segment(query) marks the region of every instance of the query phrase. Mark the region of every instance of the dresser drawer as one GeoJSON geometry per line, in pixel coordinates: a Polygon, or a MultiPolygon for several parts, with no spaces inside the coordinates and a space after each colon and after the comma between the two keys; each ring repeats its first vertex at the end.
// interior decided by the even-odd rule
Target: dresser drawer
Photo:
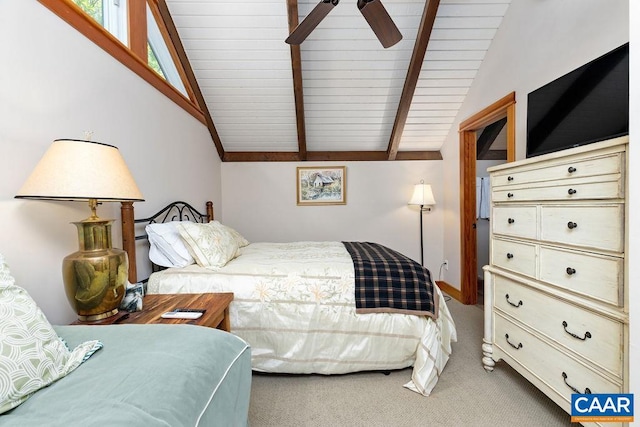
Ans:
{"type": "Polygon", "coordinates": [[[491,263],[496,266],[534,278],[536,275],[536,246],[531,244],[499,239],[493,239],[491,243],[491,263]]]}
{"type": "Polygon", "coordinates": [[[610,180],[595,182],[577,182],[574,180],[570,183],[565,184],[561,182],[550,182],[538,187],[524,187],[505,190],[496,190],[492,192],[492,200],[495,202],[518,201],[543,201],[599,199],[617,199],[623,197],[623,189],[621,184],[620,175],[616,176],[607,176],[602,178],[610,180]]]}
{"type": "Polygon", "coordinates": [[[602,367],[618,377],[622,377],[622,356],[619,350],[623,342],[623,327],[621,323],[599,315],[575,305],[557,299],[508,279],[495,275],[494,306],[544,335],[574,351],[593,363],[602,367]]]}
{"type": "Polygon", "coordinates": [[[568,356],[553,346],[542,340],[496,313],[494,317],[494,329],[495,345],[553,389],[570,403],[572,393],[584,393],[588,389],[590,393],[597,393],[614,394],[623,392],[623,386],[597,373],[587,366],[568,356]]]}
{"type": "Polygon", "coordinates": [[[539,279],[546,282],[604,302],[618,306],[623,306],[623,283],[624,263],[622,258],[605,256],[541,246],[539,250],[539,279]]]}
{"type": "Polygon", "coordinates": [[[499,234],[516,237],[520,237],[534,239],[537,237],[537,210],[536,206],[495,206],[493,209],[493,215],[491,220],[494,234],[499,234]]]}
{"type": "Polygon", "coordinates": [[[510,186],[545,181],[561,181],[565,179],[581,178],[591,176],[621,173],[622,157],[620,153],[603,156],[604,157],[578,158],[568,162],[566,159],[555,163],[543,165],[538,165],[528,168],[524,168],[496,174],[492,178],[492,183],[493,187],[510,186]]]}
{"type": "Polygon", "coordinates": [[[621,203],[617,205],[585,206],[541,206],[541,240],[549,242],[561,243],[622,253],[624,248],[624,207],[621,203]]]}

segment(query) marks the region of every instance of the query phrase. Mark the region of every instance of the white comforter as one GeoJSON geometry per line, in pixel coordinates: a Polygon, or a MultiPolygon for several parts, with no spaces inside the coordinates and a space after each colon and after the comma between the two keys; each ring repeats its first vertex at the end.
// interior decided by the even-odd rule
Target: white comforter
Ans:
{"type": "Polygon", "coordinates": [[[387,370],[414,367],[411,379],[404,387],[428,396],[435,385],[451,353],[451,342],[457,340],[455,325],[440,291],[435,287],[439,304],[438,320],[434,320],[425,316],[385,313],[373,314],[355,314],[353,261],[341,242],[296,242],[292,243],[254,243],[241,249],[241,254],[216,272],[193,265],[179,269],[169,269],[151,275],[148,285],[148,293],[186,293],[233,292],[235,296],[230,308],[231,331],[251,344],[253,370],[274,373],[304,373],[337,374],[367,370],[387,370]]]}

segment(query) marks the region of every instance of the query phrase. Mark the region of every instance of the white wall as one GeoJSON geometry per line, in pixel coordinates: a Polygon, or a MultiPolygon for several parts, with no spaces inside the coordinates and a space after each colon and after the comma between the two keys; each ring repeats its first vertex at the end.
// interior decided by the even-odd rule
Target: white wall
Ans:
{"type": "MultiPolygon", "coordinates": [[[[0,248],[20,286],[25,287],[53,323],[65,323],[76,318],[65,297],[61,277],[62,257],[77,250],[77,231],[70,223],[88,217],[89,211],[84,203],[14,200],[14,196],[53,140],[59,138],[84,139],[84,131],[93,131],[92,140],[118,146],[146,200],[135,205],[137,214],[150,215],[167,202],[180,198],[201,208],[205,200],[213,200],[220,208],[220,161],[206,127],[128,69],[122,65],[35,0],[9,0],[0,2],[0,54],[2,61],[0,76],[0,248]]],[[[114,246],[121,247],[119,203],[100,206],[97,213],[104,218],[114,218],[114,246]]]]}
{"type": "Polygon", "coordinates": [[[525,158],[527,101],[527,93],[629,41],[628,0],[565,0],[561,1],[513,0],[488,51],[442,150],[444,161],[444,229],[444,256],[450,260],[449,283],[455,287],[460,288],[460,261],[459,145],[458,130],[460,122],[512,92],[516,91],[516,158],[525,158]]]}
{"type": "MultiPolygon", "coordinates": [[[[637,361],[640,360],[640,285],[640,227],[638,221],[629,221],[629,243],[628,258],[630,315],[630,363],[631,391],[635,393],[635,421],[632,425],[640,426],[640,368],[637,361]]],[[[629,182],[636,187],[640,181],[640,150],[638,146],[640,142],[640,75],[640,28],[637,24],[640,20],[640,3],[636,0],[629,0],[630,10],[630,20],[636,25],[630,25],[630,140],[629,161],[631,166],[629,172],[629,182]]],[[[636,191],[630,191],[629,202],[629,218],[640,216],[640,192],[636,191]]]]}
{"type": "Polygon", "coordinates": [[[222,163],[222,175],[224,214],[218,217],[225,223],[235,228],[251,241],[342,240],[378,242],[396,250],[420,262],[419,210],[407,205],[413,190],[413,185],[423,180],[432,186],[437,205],[432,211],[423,214],[425,266],[431,270],[434,280],[439,278],[439,269],[442,259],[442,211],[439,204],[442,199],[442,161],[398,161],[394,162],[357,162],[323,163],[321,165],[346,165],[347,205],[315,206],[296,206],[296,167],[320,165],[313,163],[222,163]]]}

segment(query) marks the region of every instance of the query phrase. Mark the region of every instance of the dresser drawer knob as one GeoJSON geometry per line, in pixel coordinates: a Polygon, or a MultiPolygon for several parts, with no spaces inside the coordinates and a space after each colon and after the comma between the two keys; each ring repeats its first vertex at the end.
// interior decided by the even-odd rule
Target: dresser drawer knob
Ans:
{"type": "Polygon", "coordinates": [[[512,193],[508,193],[507,196],[509,198],[511,198],[515,195],[512,193]]]}
{"type": "Polygon", "coordinates": [[[578,170],[574,167],[569,167],[568,170],[569,173],[573,173],[577,171],[578,170]]]}
{"type": "Polygon", "coordinates": [[[507,255],[506,253],[507,259],[511,259],[515,256],[511,253],[507,253],[507,255]]]}
{"type": "Polygon", "coordinates": [[[567,330],[568,324],[565,320],[564,322],[563,320],[562,325],[566,333],[573,337],[581,340],[586,341],[586,339],[592,338],[592,336],[588,330],[584,335],[584,337],[581,337],[567,330]]]}
{"type": "Polygon", "coordinates": [[[508,176],[507,179],[509,181],[513,181],[514,179],[514,177],[512,176],[508,176]]]}
{"type": "Polygon", "coordinates": [[[584,393],[580,391],[574,387],[570,385],[567,381],[568,377],[566,373],[564,372],[562,372],[562,376],[565,383],[568,387],[576,393],[579,394],[590,394],[592,393],[590,389],[586,387],[584,393]]]}
{"type": "Polygon", "coordinates": [[[566,268],[566,272],[568,275],[572,275],[576,273],[576,270],[574,268],[568,267],[566,268]]]}
{"type": "Polygon", "coordinates": [[[568,193],[569,195],[573,195],[577,193],[577,190],[575,189],[570,188],[569,190],[568,188],[568,193]]]}
{"type": "Polygon", "coordinates": [[[508,224],[513,224],[515,221],[516,220],[512,218],[508,218],[508,224]]]}
{"type": "Polygon", "coordinates": [[[578,224],[574,222],[570,221],[567,223],[567,227],[570,229],[572,229],[577,228],[578,224]]]}
{"type": "Polygon", "coordinates": [[[505,294],[505,297],[508,303],[514,307],[518,307],[523,305],[522,299],[516,304],[510,301],[509,298],[509,294],[505,294]]]}
{"type": "Polygon", "coordinates": [[[517,345],[514,344],[509,341],[509,335],[507,334],[505,334],[505,337],[508,344],[512,347],[517,350],[522,348],[523,347],[522,343],[520,343],[517,345]]]}

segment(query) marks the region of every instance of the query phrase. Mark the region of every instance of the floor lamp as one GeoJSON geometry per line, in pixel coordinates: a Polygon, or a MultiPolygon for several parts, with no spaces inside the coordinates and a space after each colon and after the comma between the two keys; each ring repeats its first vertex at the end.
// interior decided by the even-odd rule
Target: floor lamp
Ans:
{"type": "Polygon", "coordinates": [[[423,212],[431,210],[431,206],[436,205],[430,184],[425,184],[421,179],[420,184],[415,184],[413,194],[408,204],[411,205],[416,205],[420,206],[420,242],[421,264],[424,267],[424,256],[423,233],[423,212]]]}

